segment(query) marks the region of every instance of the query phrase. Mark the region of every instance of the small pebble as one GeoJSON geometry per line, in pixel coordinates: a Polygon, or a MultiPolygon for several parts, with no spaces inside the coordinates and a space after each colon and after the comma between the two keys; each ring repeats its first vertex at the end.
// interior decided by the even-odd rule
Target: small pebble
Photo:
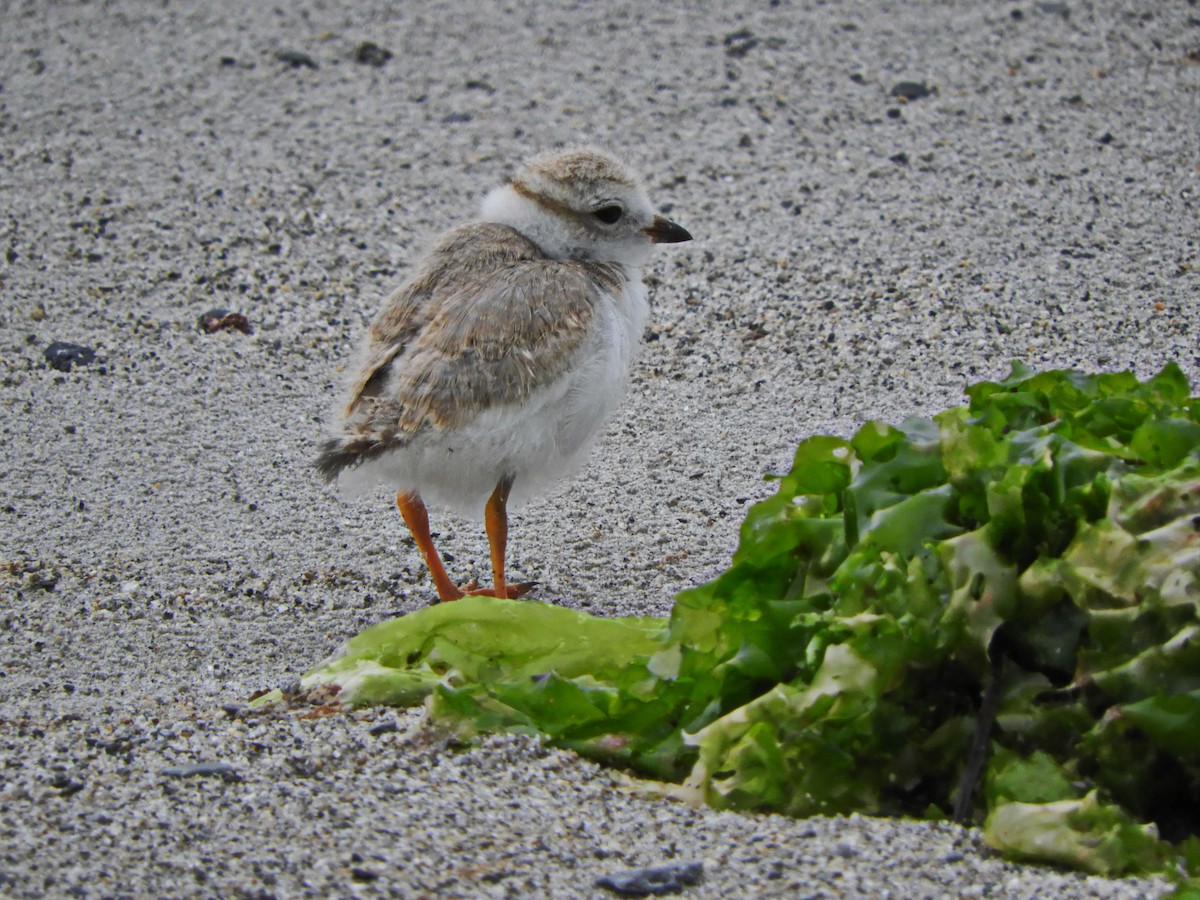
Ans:
{"type": "Polygon", "coordinates": [[[43,356],[49,366],[59,371],[70,372],[74,364],[85,365],[92,363],[95,359],[95,351],[88,347],[66,342],[54,341],[43,352],[43,356]]]}
{"type": "Polygon", "coordinates": [[[200,776],[213,776],[222,778],[228,781],[238,781],[242,780],[235,767],[228,763],[222,762],[213,762],[211,763],[198,763],[181,766],[169,767],[162,770],[162,774],[172,777],[181,778],[200,776]]]}
{"type": "Polygon", "coordinates": [[[703,862],[692,862],[629,870],[597,878],[595,885],[628,896],[641,896],[660,895],[679,891],[688,886],[698,885],[703,879],[703,862]]]}
{"type": "Polygon", "coordinates": [[[354,60],[359,63],[376,67],[383,67],[393,56],[392,52],[370,41],[364,41],[358,45],[354,53],[354,60]]]}
{"type": "Polygon", "coordinates": [[[26,582],[29,587],[40,589],[44,591],[49,592],[54,590],[61,576],[57,570],[40,570],[26,575],[26,582]]]}
{"type": "Polygon", "coordinates": [[[749,29],[742,29],[725,36],[723,41],[726,54],[732,58],[743,58],[758,45],[759,41],[749,29]]]}
{"type": "Polygon", "coordinates": [[[234,329],[246,334],[252,333],[253,329],[247,317],[243,314],[222,309],[212,309],[202,314],[199,318],[197,323],[200,330],[210,334],[225,329],[234,329]]]}
{"type": "Polygon", "coordinates": [[[60,773],[51,780],[51,786],[59,792],[60,796],[69,796],[83,789],[84,783],[79,780],[60,773]]]}
{"type": "Polygon", "coordinates": [[[923,83],[919,82],[905,81],[901,81],[894,86],[889,95],[909,102],[925,98],[932,94],[933,90],[923,83]]]}
{"type": "Polygon", "coordinates": [[[1070,9],[1067,3],[1061,2],[1035,2],[1035,7],[1041,12],[1048,15],[1060,15],[1065,19],[1070,17],[1070,9]]]}
{"type": "Polygon", "coordinates": [[[294,69],[303,68],[309,68],[315,70],[319,68],[318,63],[309,55],[298,51],[288,50],[282,50],[275,53],[275,58],[279,61],[287,64],[294,69]]]}

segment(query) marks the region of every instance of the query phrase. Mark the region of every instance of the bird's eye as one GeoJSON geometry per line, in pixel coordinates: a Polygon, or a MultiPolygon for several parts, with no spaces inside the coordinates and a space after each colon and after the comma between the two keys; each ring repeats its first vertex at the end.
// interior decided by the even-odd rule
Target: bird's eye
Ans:
{"type": "Polygon", "coordinates": [[[622,208],[618,205],[604,205],[592,211],[593,216],[603,223],[611,225],[619,221],[623,214],[622,208]]]}

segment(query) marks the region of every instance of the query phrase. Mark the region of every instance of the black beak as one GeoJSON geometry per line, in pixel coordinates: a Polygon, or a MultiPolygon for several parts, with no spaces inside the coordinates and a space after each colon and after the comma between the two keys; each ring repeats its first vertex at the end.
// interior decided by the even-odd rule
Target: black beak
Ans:
{"type": "Polygon", "coordinates": [[[650,226],[646,227],[644,231],[654,243],[673,243],[690,241],[693,239],[691,234],[681,226],[661,216],[655,216],[650,226]]]}

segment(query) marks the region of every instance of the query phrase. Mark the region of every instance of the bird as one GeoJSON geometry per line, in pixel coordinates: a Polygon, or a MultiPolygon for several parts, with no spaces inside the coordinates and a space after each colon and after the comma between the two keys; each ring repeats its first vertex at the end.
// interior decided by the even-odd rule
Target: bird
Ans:
{"type": "Polygon", "coordinates": [[[442,603],[470,594],[514,599],[527,593],[537,582],[508,583],[505,571],[509,509],[573,473],[582,465],[597,434],[623,397],[649,312],[641,271],[656,244],[692,241],[689,231],[653,209],[640,178],[616,155],[591,147],[574,147],[535,155],[484,197],[478,218],[442,234],[375,316],[364,339],[344,403],[315,461],[324,479],[357,489],[383,484],[396,491],[396,505],[419,550],[442,603]],[[434,544],[426,502],[477,520],[482,512],[493,575],[490,589],[473,579],[460,586],[451,579],[434,544]]]}

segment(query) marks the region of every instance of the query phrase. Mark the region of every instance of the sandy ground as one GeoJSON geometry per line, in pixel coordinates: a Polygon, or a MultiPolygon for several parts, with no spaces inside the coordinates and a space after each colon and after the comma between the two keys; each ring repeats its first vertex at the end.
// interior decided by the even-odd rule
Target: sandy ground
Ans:
{"type": "MultiPolygon", "coordinates": [[[[763,474],[784,470],[799,438],[956,405],[966,383],[1007,373],[1008,362],[1151,373],[1172,359],[1200,384],[1200,9],[1192,2],[679,3],[485,4],[48,2],[0,0],[0,886],[11,897],[595,896],[594,879],[624,868],[703,860],[706,880],[690,896],[1137,897],[1161,891],[1161,883],[1108,881],[1000,861],[960,827],[859,818],[801,821],[700,810],[626,792],[615,774],[523,739],[499,738],[465,750],[389,709],[322,718],[238,716],[221,708],[296,677],[365,625],[429,604],[434,591],[385,494],[345,502],[320,483],[309,465],[356,337],[432,235],[470,216],[484,192],[526,155],[570,141],[615,147],[647,175],[653,198],[697,238],[662,250],[648,274],[654,314],[630,392],[581,477],[515,518],[510,544],[512,578],[539,580],[538,599],[609,614],[666,613],[674,594],[725,567],[747,505],[770,491],[763,474]],[[44,352],[57,340],[92,348],[96,359],[65,372],[47,366],[44,352]],[[200,332],[197,319],[214,308],[245,314],[254,331],[200,332]],[[926,84],[931,95],[902,104],[890,92],[900,81],[926,84]],[[354,58],[364,40],[392,52],[380,67],[354,58]],[[215,776],[166,774],[196,762],[225,764],[215,776]]],[[[456,577],[487,576],[486,542],[479,526],[437,515],[435,525],[456,577]]]]}

